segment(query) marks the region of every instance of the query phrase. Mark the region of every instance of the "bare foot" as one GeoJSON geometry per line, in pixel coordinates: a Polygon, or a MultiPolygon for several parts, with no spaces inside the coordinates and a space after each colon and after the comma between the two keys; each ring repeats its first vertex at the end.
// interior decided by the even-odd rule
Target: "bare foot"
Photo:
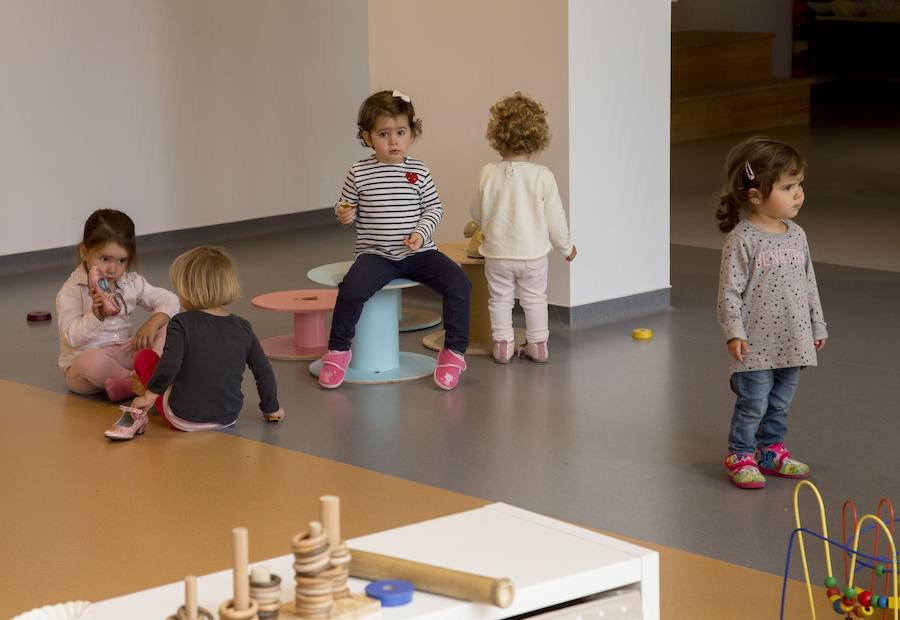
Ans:
{"type": "Polygon", "coordinates": [[[131,379],[131,387],[133,392],[138,396],[142,396],[146,391],[146,387],[142,383],[136,374],[137,373],[132,372],[130,377],[131,379]]]}

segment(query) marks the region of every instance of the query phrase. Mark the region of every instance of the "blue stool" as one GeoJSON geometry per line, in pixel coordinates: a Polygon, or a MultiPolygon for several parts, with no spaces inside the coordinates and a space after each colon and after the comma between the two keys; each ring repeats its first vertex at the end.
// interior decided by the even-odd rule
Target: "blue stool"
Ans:
{"type": "MultiPolygon", "coordinates": [[[[356,326],[355,335],[351,343],[352,359],[345,376],[345,383],[385,383],[407,381],[430,376],[434,371],[437,360],[425,355],[399,351],[400,294],[403,288],[418,286],[417,282],[403,278],[392,280],[366,302],[356,326]]],[[[309,271],[307,277],[314,282],[328,286],[338,286],[354,261],[346,261],[319,266],[309,271]]],[[[318,377],[322,364],[318,359],[309,366],[310,373],[318,377]]]]}

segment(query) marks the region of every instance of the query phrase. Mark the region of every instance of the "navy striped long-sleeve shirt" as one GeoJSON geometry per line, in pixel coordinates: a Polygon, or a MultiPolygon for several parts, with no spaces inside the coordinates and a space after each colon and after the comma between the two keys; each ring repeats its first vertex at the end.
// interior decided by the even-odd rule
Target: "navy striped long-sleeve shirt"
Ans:
{"type": "Polygon", "coordinates": [[[393,260],[400,260],[414,253],[403,242],[413,232],[419,233],[425,242],[417,252],[436,249],[433,239],[433,234],[442,216],[443,209],[429,169],[420,161],[408,156],[403,163],[395,164],[379,162],[374,156],[355,162],[348,172],[341,194],[340,202],[357,207],[355,223],[357,234],[355,254],[372,253],[393,260]]]}

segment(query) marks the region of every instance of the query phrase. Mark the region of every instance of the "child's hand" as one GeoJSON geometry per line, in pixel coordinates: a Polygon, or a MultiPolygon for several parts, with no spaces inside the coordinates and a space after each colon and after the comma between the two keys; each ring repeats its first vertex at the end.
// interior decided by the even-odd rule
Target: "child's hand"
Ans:
{"type": "Polygon", "coordinates": [[[826,344],[826,339],[819,339],[821,340],[816,340],[815,339],[814,344],[816,351],[820,351],[826,344]]]}
{"type": "Polygon", "coordinates": [[[740,362],[744,362],[744,355],[750,352],[748,341],[737,338],[733,338],[727,342],[728,351],[731,356],[740,362]]]}
{"type": "Polygon", "coordinates": [[[104,302],[105,298],[103,293],[94,288],[89,288],[88,291],[92,299],[92,306],[91,311],[97,319],[98,318],[102,322],[106,316],[101,313],[101,308],[104,302]]]}
{"type": "Polygon", "coordinates": [[[356,219],[356,207],[346,203],[342,203],[337,206],[335,211],[339,222],[343,224],[350,224],[356,219]]]}
{"type": "Polygon", "coordinates": [[[420,249],[424,242],[424,238],[418,232],[413,232],[408,238],[404,239],[404,243],[409,249],[414,251],[420,249]]]}
{"type": "Polygon", "coordinates": [[[577,254],[577,250],[574,244],[570,253],[566,258],[567,262],[572,262],[575,258],[577,254]]]}
{"type": "Polygon", "coordinates": [[[279,408],[277,411],[263,414],[267,422],[279,422],[283,420],[285,415],[283,408],[279,408]]]}
{"type": "Polygon", "coordinates": [[[132,401],[132,407],[138,408],[144,410],[148,408],[155,402],[159,395],[147,389],[141,396],[139,396],[132,401]]]}
{"type": "Polygon", "coordinates": [[[135,352],[146,348],[151,348],[156,336],[157,328],[148,322],[146,322],[137,330],[132,339],[132,347],[135,352]]]}

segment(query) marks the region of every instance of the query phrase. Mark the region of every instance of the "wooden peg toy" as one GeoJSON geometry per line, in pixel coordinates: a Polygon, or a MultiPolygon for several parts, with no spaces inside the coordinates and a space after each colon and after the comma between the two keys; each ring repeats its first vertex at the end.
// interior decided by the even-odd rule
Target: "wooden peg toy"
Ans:
{"type": "Polygon", "coordinates": [[[197,580],[195,576],[187,576],[185,579],[185,604],[179,608],[177,612],[173,615],[169,616],[167,620],[214,620],[213,614],[204,608],[197,605],[197,580]]]}
{"type": "Polygon", "coordinates": [[[248,539],[248,533],[246,528],[241,527],[232,529],[233,557],[233,599],[223,602],[219,609],[220,620],[258,620],[259,604],[249,597],[249,583],[248,566],[249,562],[248,539]]]}

